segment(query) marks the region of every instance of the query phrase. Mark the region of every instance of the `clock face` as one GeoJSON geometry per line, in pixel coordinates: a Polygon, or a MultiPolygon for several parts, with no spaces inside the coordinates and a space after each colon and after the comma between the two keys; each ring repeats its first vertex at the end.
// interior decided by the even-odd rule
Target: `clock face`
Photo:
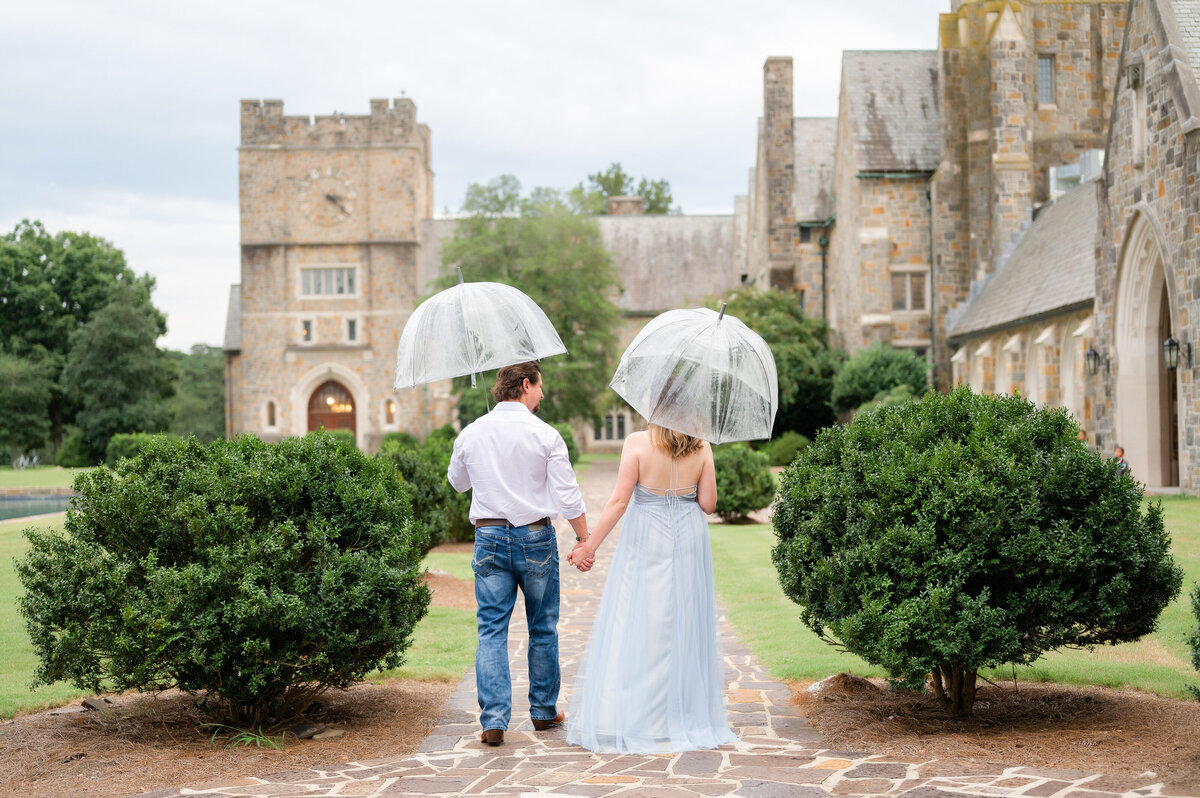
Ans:
{"type": "Polygon", "coordinates": [[[318,224],[331,225],[339,223],[349,218],[354,211],[356,196],[352,181],[338,169],[327,167],[323,169],[313,169],[303,176],[300,183],[300,207],[305,216],[318,224]]]}

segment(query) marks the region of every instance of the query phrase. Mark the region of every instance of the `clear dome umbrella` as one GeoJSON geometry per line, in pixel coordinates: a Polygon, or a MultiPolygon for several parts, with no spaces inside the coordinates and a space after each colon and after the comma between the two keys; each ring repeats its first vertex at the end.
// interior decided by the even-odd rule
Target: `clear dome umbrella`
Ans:
{"type": "Polygon", "coordinates": [[[724,315],[724,303],[720,313],[705,308],[672,310],[653,318],[625,349],[610,386],[649,422],[715,443],[770,438],[778,403],[777,373],[774,358],[766,342],[737,318],[724,315]]]}
{"type": "Polygon", "coordinates": [[[403,329],[398,345],[394,388],[398,390],[453,377],[471,375],[473,387],[477,373],[565,353],[566,349],[553,325],[538,305],[524,293],[509,285],[491,282],[464,283],[459,269],[459,284],[435,294],[416,308],[403,329]]]}

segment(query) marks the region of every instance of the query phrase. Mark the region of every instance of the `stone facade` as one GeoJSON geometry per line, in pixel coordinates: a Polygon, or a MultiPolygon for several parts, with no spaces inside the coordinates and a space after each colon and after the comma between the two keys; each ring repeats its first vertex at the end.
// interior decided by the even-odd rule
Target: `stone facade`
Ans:
{"type": "Polygon", "coordinates": [[[1050,168],[1077,164],[1083,151],[1104,148],[1127,2],[968,2],[956,3],[952,13],[940,16],[938,59],[942,149],[940,163],[932,180],[933,226],[932,285],[935,385],[946,386],[952,353],[944,320],[967,298],[972,281],[982,281],[992,274],[998,261],[1015,246],[1029,224],[1034,208],[1047,200],[1050,168]],[[1039,85],[1039,74],[1051,77],[1049,85],[1039,85]]]}
{"type": "Polygon", "coordinates": [[[1200,3],[1175,0],[1134,0],[1131,7],[1112,116],[1102,188],[1103,245],[1096,280],[1096,350],[1107,365],[1088,381],[1096,408],[1096,440],[1106,448],[1123,444],[1134,475],[1151,485],[1178,485],[1185,493],[1200,494],[1200,397],[1196,384],[1198,315],[1200,311],[1200,253],[1196,239],[1200,228],[1200,192],[1196,185],[1200,164],[1200,96],[1196,65],[1200,63],[1200,3]],[[1170,336],[1182,346],[1179,368],[1169,372],[1164,363],[1162,343],[1170,336]]]}
{"type": "Polygon", "coordinates": [[[843,55],[834,182],[837,221],[832,241],[828,292],[829,319],[837,343],[851,352],[877,341],[914,349],[925,356],[930,338],[928,292],[930,214],[927,181],[937,163],[936,134],[938,127],[935,54],[931,52],[850,51],[843,55]]]}
{"type": "Polygon", "coordinates": [[[370,116],[284,117],[282,101],[243,101],[239,161],[242,277],[227,334],[227,433],[254,432],[270,440],[304,433],[315,423],[352,429],[361,448],[375,449],[385,432],[409,427],[416,418],[418,433],[450,421],[450,397],[434,388],[396,395],[391,390],[398,334],[424,288],[418,276],[421,222],[432,214],[432,181],[429,128],[417,122],[414,102],[401,98],[394,101],[372,100],[370,116]],[[352,400],[329,402],[341,415],[311,414],[309,404],[323,385],[335,382],[352,400]]]}

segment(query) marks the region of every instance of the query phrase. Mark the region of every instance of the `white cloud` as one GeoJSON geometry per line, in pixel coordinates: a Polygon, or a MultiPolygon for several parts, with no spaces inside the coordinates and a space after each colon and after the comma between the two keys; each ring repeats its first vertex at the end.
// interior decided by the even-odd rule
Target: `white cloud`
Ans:
{"type": "Polygon", "coordinates": [[[238,246],[238,206],[185,198],[166,198],[143,195],[98,193],[74,196],[70,202],[31,208],[17,216],[8,209],[0,209],[0,229],[11,230],[21,218],[40,219],[51,233],[65,230],[85,232],[107,239],[124,252],[128,266],[138,274],[149,273],[157,279],[152,301],[167,314],[168,332],[159,342],[162,347],[186,350],[194,343],[221,345],[230,285],[240,281],[240,256],[238,246]]]}
{"type": "Polygon", "coordinates": [[[220,343],[229,283],[238,282],[237,184],[238,100],[245,98],[282,98],[286,114],[367,113],[369,98],[409,95],[433,133],[436,208],[458,208],[468,184],[513,172],[525,186],[569,187],[617,160],[632,174],[670,180],[677,202],[688,212],[729,212],[754,160],[756,123],[762,107],[762,64],[769,55],[793,56],[797,116],[835,115],[842,50],[935,48],[939,12],[949,11],[950,0],[828,2],[824,0],[748,0],[740,4],[666,0],[611,0],[603,5],[579,0],[470,0],[448,3],[207,0],[203,3],[164,3],[153,0],[46,0],[7,7],[0,33],[0,56],[7,78],[0,85],[0,229],[24,217],[41,219],[52,229],[77,229],[103,235],[125,250],[134,269],[152,272],[160,281],[156,301],[169,315],[168,346],[183,348],[195,342],[220,343]]]}

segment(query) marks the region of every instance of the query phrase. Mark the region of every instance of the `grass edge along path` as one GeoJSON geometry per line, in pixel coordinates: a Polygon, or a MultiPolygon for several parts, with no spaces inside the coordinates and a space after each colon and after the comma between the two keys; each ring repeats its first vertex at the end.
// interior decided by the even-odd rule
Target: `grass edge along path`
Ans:
{"type": "MultiPolygon", "coordinates": [[[[777,539],[771,525],[710,525],[714,563],[714,575],[719,598],[740,638],[753,650],[774,678],[811,682],[841,671],[863,676],[886,676],[885,671],[822,641],[800,621],[801,608],[784,595],[769,554],[777,539]]],[[[1130,644],[1098,647],[1094,651],[1068,650],[1048,653],[1032,665],[1015,669],[1017,681],[1045,681],[1116,688],[1128,687],[1174,698],[1189,698],[1185,684],[1200,684],[1200,675],[1191,666],[1190,653],[1184,639],[1197,623],[1192,615],[1188,593],[1200,578],[1200,498],[1168,497],[1163,502],[1167,527],[1172,533],[1172,553],[1185,572],[1183,589],[1179,597],[1166,608],[1154,633],[1130,644]]],[[[1013,681],[1013,668],[1007,667],[980,673],[994,682],[1013,681]]]]}

